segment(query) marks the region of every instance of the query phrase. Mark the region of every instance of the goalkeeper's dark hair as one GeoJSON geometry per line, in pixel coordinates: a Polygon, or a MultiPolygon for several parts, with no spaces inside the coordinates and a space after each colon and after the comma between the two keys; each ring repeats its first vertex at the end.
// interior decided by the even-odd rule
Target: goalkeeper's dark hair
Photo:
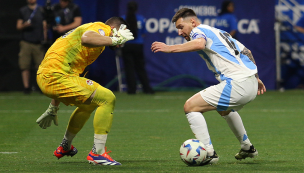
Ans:
{"type": "Polygon", "coordinates": [[[173,22],[171,23],[175,23],[179,18],[183,18],[183,19],[187,17],[197,17],[196,13],[191,9],[187,8],[183,8],[179,10],[176,12],[176,13],[173,17],[171,21],[173,22]]]}
{"type": "Polygon", "coordinates": [[[119,17],[112,17],[106,21],[105,24],[109,25],[110,26],[114,26],[115,28],[119,28],[121,24],[125,24],[127,27],[128,29],[129,27],[129,25],[127,23],[123,18],[119,17]]]}
{"type": "Polygon", "coordinates": [[[137,2],[133,1],[130,1],[127,6],[127,9],[126,20],[129,25],[129,28],[130,30],[133,34],[134,38],[137,38],[137,23],[136,12],[138,8],[137,2]]]}

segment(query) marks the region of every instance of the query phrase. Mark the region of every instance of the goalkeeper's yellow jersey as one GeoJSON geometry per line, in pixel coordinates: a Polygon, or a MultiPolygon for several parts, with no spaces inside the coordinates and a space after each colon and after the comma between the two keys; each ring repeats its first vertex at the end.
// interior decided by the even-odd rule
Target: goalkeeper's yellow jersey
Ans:
{"type": "Polygon", "coordinates": [[[111,32],[111,27],[101,22],[97,22],[93,23],[90,23],[82,25],[68,32],[64,35],[56,40],[52,46],[48,50],[36,74],[45,73],[59,73],[66,74],[75,75],[79,76],[79,74],[83,73],[84,69],[89,65],[95,61],[98,57],[104,50],[106,46],[92,48],[86,47],[81,44],[81,38],[84,32],[89,31],[93,31],[98,33],[104,36],[109,36],[111,32]]]}

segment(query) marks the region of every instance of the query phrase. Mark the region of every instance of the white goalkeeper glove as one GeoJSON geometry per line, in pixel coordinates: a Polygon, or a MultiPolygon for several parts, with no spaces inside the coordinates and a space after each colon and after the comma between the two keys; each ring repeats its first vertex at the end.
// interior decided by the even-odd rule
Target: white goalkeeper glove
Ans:
{"type": "Polygon", "coordinates": [[[49,108],[39,117],[36,121],[42,129],[46,129],[46,128],[51,126],[52,121],[54,121],[54,123],[57,127],[58,125],[57,111],[59,110],[59,107],[56,107],[50,104],[49,108]]]}
{"type": "Polygon", "coordinates": [[[124,44],[126,42],[130,40],[133,40],[134,38],[132,32],[128,29],[126,29],[126,25],[122,24],[121,23],[120,29],[117,31],[115,27],[112,31],[113,33],[112,37],[110,37],[112,40],[112,46],[124,44]]]}

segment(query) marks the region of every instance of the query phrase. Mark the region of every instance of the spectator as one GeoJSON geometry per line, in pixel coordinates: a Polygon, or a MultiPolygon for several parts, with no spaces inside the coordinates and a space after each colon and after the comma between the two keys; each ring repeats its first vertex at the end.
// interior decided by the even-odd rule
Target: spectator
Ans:
{"type": "Polygon", "coordinates": [[[136,90],[137,82],[135,73],[137,75],[139,80],[142,85],[144,93],[149,94],[153,94],[154,92],[150,86],[148,77],[146,72],[145,65],[144,53],[143,51],[144,35],[146,32],[145,23],[145,19],[142,15],[136,14],[138,6],[135,1],[129,1],[127,8],[127,14],[122,16],[127,22],[129,24],[129,28],[134,35],[135,39],[130,41],[126,43],[122,49],[122,55],[123,59],[126,78],[127,86],[127,94],[136,94],[136,90]]]}
{"type": "Polygon", "coordinates": [[[234,3],[231,1],[224,1],[222,4],[221,11],[219,14],[219,16],[217,18],[217,22],[215,23],[215,27],[219,29],[223,30],[227,32],[234,38],[236,38],[237,30],[237,19],[235,15],[233,14],[234,10],[234,3]]]}
{"type": "Polygon", "coordinates": [[[294,26],[297,31],[301,33],[304,33],[304,16],[302,16],[298,21],[295,26],[294,26]]]}
{"type": "Polygon", "coordinates": [[[21,8],[19,14],[16,27],[18,30],[22,31],[22,38],[20,42],[19,64],[21,71],[24,89],[25,94],[31,94],[30,82],[30,78],[31,62],[32,58],[34,59],[36,71],[44,56],[45,52],[41,44],[44,39],[45,41],[47,36],[46,26],[46,22],[44,16],[43,8],[37,5],[37,0],[27,0],[27,5],[21,8]]]}
{"type": "Polygon", "coordinates": [[[56,24],[53,28],[54,32],[53,33],[53,37],[54,41],[59,37],[63,35],[68,31],[77,27],[81,25],[82,21],[81,12],[79,6],[71,2],[71,0],[60,0],[59,3],[54,5],[53,9],[55,21],[55,25],[56,24]]]}

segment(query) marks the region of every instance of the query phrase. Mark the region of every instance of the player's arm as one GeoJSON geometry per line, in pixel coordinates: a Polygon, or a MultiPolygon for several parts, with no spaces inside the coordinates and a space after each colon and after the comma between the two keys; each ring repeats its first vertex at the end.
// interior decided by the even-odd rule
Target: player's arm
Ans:
{"type": "Polygon", "coordinates": [[[32,25],[31,24],[27,22],[25,22],[21,19],[18,19],[17,22],[16,26],[17,30],[23,30],[23,29],[28,27],[32,25]]]}
{"type": "Polygon", "coordinates": [[[101,35],[96,32],[92,31],[87,31],[82,35],[81,40],[82,45],[83,45],[87,47],[93,47],[110,46],[114,46],[123,44],[128,41],[134,39],[133,35],[129,29],[126,29],[126,25],[122,24],[120,27],[120,28],[117,32],[116,28],[113,28],[111,32],[111,36],[110,37],[101,35]]]}
{"type": "Polygon", "coordinates": [[[112,46],[112,39],[110,37],[101,35],[99,33],[92,31],[87,31],[82,35],[81,39],[81,43],[83,46],[90,47],[97,47],[108,46],[112,46]]]}
{"type": "Polygon", "coordinates": [[[164,43],[160,42],[156,42],[152,43],[151,49],[153,53],[160,52],[170,53],[187,52],[191,52],[200,50],[205,49],[206,41],[204,38],[197,38],[199,39],[192,40],[188,42],[182,44],[172,45],[167,45],[164,43]]]}
{"type": "Polygon", "coordinates": [[[294,26],[295,29],[299,32],[304,33],[304,28],[299,26],[294,26]]]}
{"type": "Polygon", "coordinates": [[[232,30],[232,32],[231,30],[229,34],[234,38],[235,38],[237,31],[238,30],[232,30]]]}
{"type": "MultiPolygon", "coordinates": [[[[249,57],[249,58],[256,66],[256,63],[250,50],[245,47],[241,52],[243,54],[249,57]]],[[[255,75],[258,80],[259,78],[259,76],[257,72],[255,75]]]]}
{"type": "Polygon", "coordinates": [[[59,25],[55,27],[55,31],[56,30],[60,33],[62,33],[70,30],[76,28],[81,25],[82,21],[82,17],[74,17],[74,22],[70,24],[66,25],[59,25]]]}
{"type": "Polygon", "coordinates": [[[60,101],[58,101],[54,99],[53,98],[48,108],[36,121],[42,129],[46,129],[46,128],[51,126],[52,120],[57,127],[58,125],[57,111],[59,110],[59,107],[60,101]]]}
{"type": "Polygon", "coordinates": [[[43,29],[44,41],[47,41],[47,24],[46,20],[43,20],[43,29]]]}
{"type": "MultiPolygon", "coordinates": [[[[258,95],[263,94],[265,91],[266,93],[266,88],[262,81],[259,79],[258,73],[256,73],[255,76],[257,78],[258,82],[258,95]]],[[[251,60],[255,65],[256,63],[250,50],[245,47],[241,53],[249,57],[250,61],[251,60]]]]}

